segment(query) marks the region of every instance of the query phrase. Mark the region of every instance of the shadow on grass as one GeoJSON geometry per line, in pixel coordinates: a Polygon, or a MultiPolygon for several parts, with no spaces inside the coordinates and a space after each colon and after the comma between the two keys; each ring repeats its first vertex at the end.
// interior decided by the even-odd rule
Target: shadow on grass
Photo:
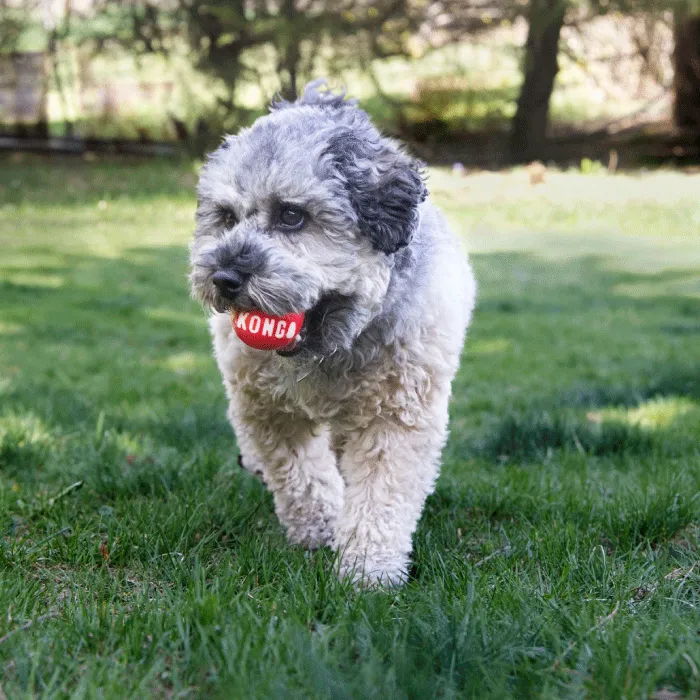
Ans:
{"type": "Polygon", "coordinates": [[[48,270],[63,281],[54,288],[3,281],[0,286],[0,470],[8,478],[22,482],[86,479],[106,498],[115,493],[162,493],[184,487],[194,479],[210,479],[217,469],[235,464],[235,444],[226,416],[225,398],[211,352],[205,316],[200,307],[189,299],[186,280],[187,254],[183,247],[129,250],[122,259],[114,260],[82,255],[63,255],[58,265],[42,265],[29,272],[43,275],[48,270]]]}
{"type": "Polygon", "coordinates": [[[692,349],[695,321],[700,315],[700,298],[674,293],[668,285],[694,278],[692,269],[669,269],[652,275],[615,269],[610,258],[587,254],[563,260],[544,260],[526,252],[474,255],[475,266],[485,280],[468,337],[463,367],[456,380],[452,416],[466,431],[454,433],[447,447],[447,457],[457,460],[479,457],[497,461],[535,462],[545,460],[561,450],[591,456],[619,457],[652,453],[668,455],[694,454],[692,434],[679,429],[679,421],[672,416],[661,425],[643,424],[620,409],[634,409],[666,397],[696,405],[700,399],[700,358],[692,349]],[[471,431],[463,412],[475,411],[482,428],[478,433],[471,431]],[[624,290],[632,287],[646,291],[631,295],[624,290]]]}
{"type": "Polygon", "coordinates": [[[589,457],[609,457],[640,456],[674,457],[698,453],[697,441],[691,432],[679,429],[680,419],[672,417],[660,425],[650,425],[622,416],[607,416],[599,411],[582,413],[570,409],[600,409],[607,411],[623,408],[640,409],[647,403],[670,397],[675,400],[690,399],[696,406],[696,413],[700,413],[700,366],[679,366],[672,368],[664,367],[662,376],[646,385],[632,383],[628,386],[581,386],[550,397],[536,397],[529,408],[522,412],[508,411],[494,423],[482,438],[467,445],[461,444],[461,456],[482,457],[498,462],[539,462],[548,460],[557,452],[579,453],[589,457]]]}
{"type": "Polygon", "coordinates": [[[496,460],[540,461],[549,458],[554,450],[577,451],[588,456],[603,456],[636,455],[650,452],[656,446],[653,434],[637,426],[612,421],[593,425],[569,419],[565,416],[543,412],[529,414],[524,416],[510,415],[503,419],[486,441],[480,453],[496,460]]]}

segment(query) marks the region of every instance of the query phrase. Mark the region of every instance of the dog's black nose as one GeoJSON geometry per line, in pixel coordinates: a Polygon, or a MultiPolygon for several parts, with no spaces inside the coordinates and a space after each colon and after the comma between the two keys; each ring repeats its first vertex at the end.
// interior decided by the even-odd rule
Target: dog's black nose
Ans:
{"type": "Polygon", "coordinates": [[[232,299],[237,295],[244,283],[244,277],[238,271],[230,270],[220,270],[214,273],[211,278],[213,283],[217,288],[220,294],[224,297],[232,299]]]}

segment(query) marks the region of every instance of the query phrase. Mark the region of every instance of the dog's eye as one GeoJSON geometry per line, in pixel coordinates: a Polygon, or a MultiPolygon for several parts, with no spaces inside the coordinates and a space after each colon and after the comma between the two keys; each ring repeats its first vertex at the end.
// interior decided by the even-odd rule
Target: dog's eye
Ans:
{"type": "Polygon", "coordinates": [[[281,209],[279,215],[279,222],[283,228],[290,230],[295,230],[300,228],[304,225],[306,218],[305,212],[299,207],[288,205],[284,205],[281,209]]]}
{"type": "Polygon", "coordinates": [[[219,207],[219,218],[223,227],[227,229],[231,228],[238,223],[238,219],[234,211],[227,207],[219,207]]]}

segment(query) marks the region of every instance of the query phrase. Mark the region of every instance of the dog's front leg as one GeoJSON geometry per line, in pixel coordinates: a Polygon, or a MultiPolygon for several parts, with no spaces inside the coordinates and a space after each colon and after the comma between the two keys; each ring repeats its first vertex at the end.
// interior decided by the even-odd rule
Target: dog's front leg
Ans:
{"type": "Polygon", "coordinates": [[[406,580],[408,563],[412,547],[412,537],[428,494],[432,492],[439,468],[440,455],[446,432],[447,415],[446,402],[421,425],[407,425],[396,419],[376,418],[369,427],[351,436],[346,443],[339,467],[346,483],[344,506],[336,528],[336,545],[340,552],[341,576],[349,576],[363,585],[396,585],[406,580]]]}
{"type": "Polygon", "coordinates": [[[335,523],[343,504],[343,483],[337,468],[335,456],[331,450],[328,430],[313,423],[302,414],[292,414],[279,410],[259,397],[235,393],[229,408],[229,417],[234,428],[245,465],[251,464],[260,470],[263,480],[273,493],[276,514],[284,527],[290,542],[312,548],[332,543],[335,523]]]}

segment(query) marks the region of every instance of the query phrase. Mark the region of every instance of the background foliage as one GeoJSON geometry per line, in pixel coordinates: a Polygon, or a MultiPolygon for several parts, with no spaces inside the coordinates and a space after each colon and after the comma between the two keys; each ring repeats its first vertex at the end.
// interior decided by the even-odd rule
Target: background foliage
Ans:
{"type": "Polygon", "coordinates": [[[429,159],[433,142],[461,142],[470,132],[511,132],[505,159],[525,161],[548,158],[547,141],[556,125],[596,130],[670,118],[675,94],[677,124],[695,135],[700,129],[695,105],[700,103],[700,81],[692,69],[700,54],[695,0],[316,0],[72,0],[47,4],[28,0],[21,12],[12,0],[2,0],[0,11],[4,50],[43,50],[48,58],[46,132],[95,136],[127,136],[141,139],[178,138],[199,152],[216,144],[221,132],[242,127],[261,114],[276,93],[293,98],[308,79],[329,76],[334,84],[346,84],[384,128],[423,148],[429,159]]]}

